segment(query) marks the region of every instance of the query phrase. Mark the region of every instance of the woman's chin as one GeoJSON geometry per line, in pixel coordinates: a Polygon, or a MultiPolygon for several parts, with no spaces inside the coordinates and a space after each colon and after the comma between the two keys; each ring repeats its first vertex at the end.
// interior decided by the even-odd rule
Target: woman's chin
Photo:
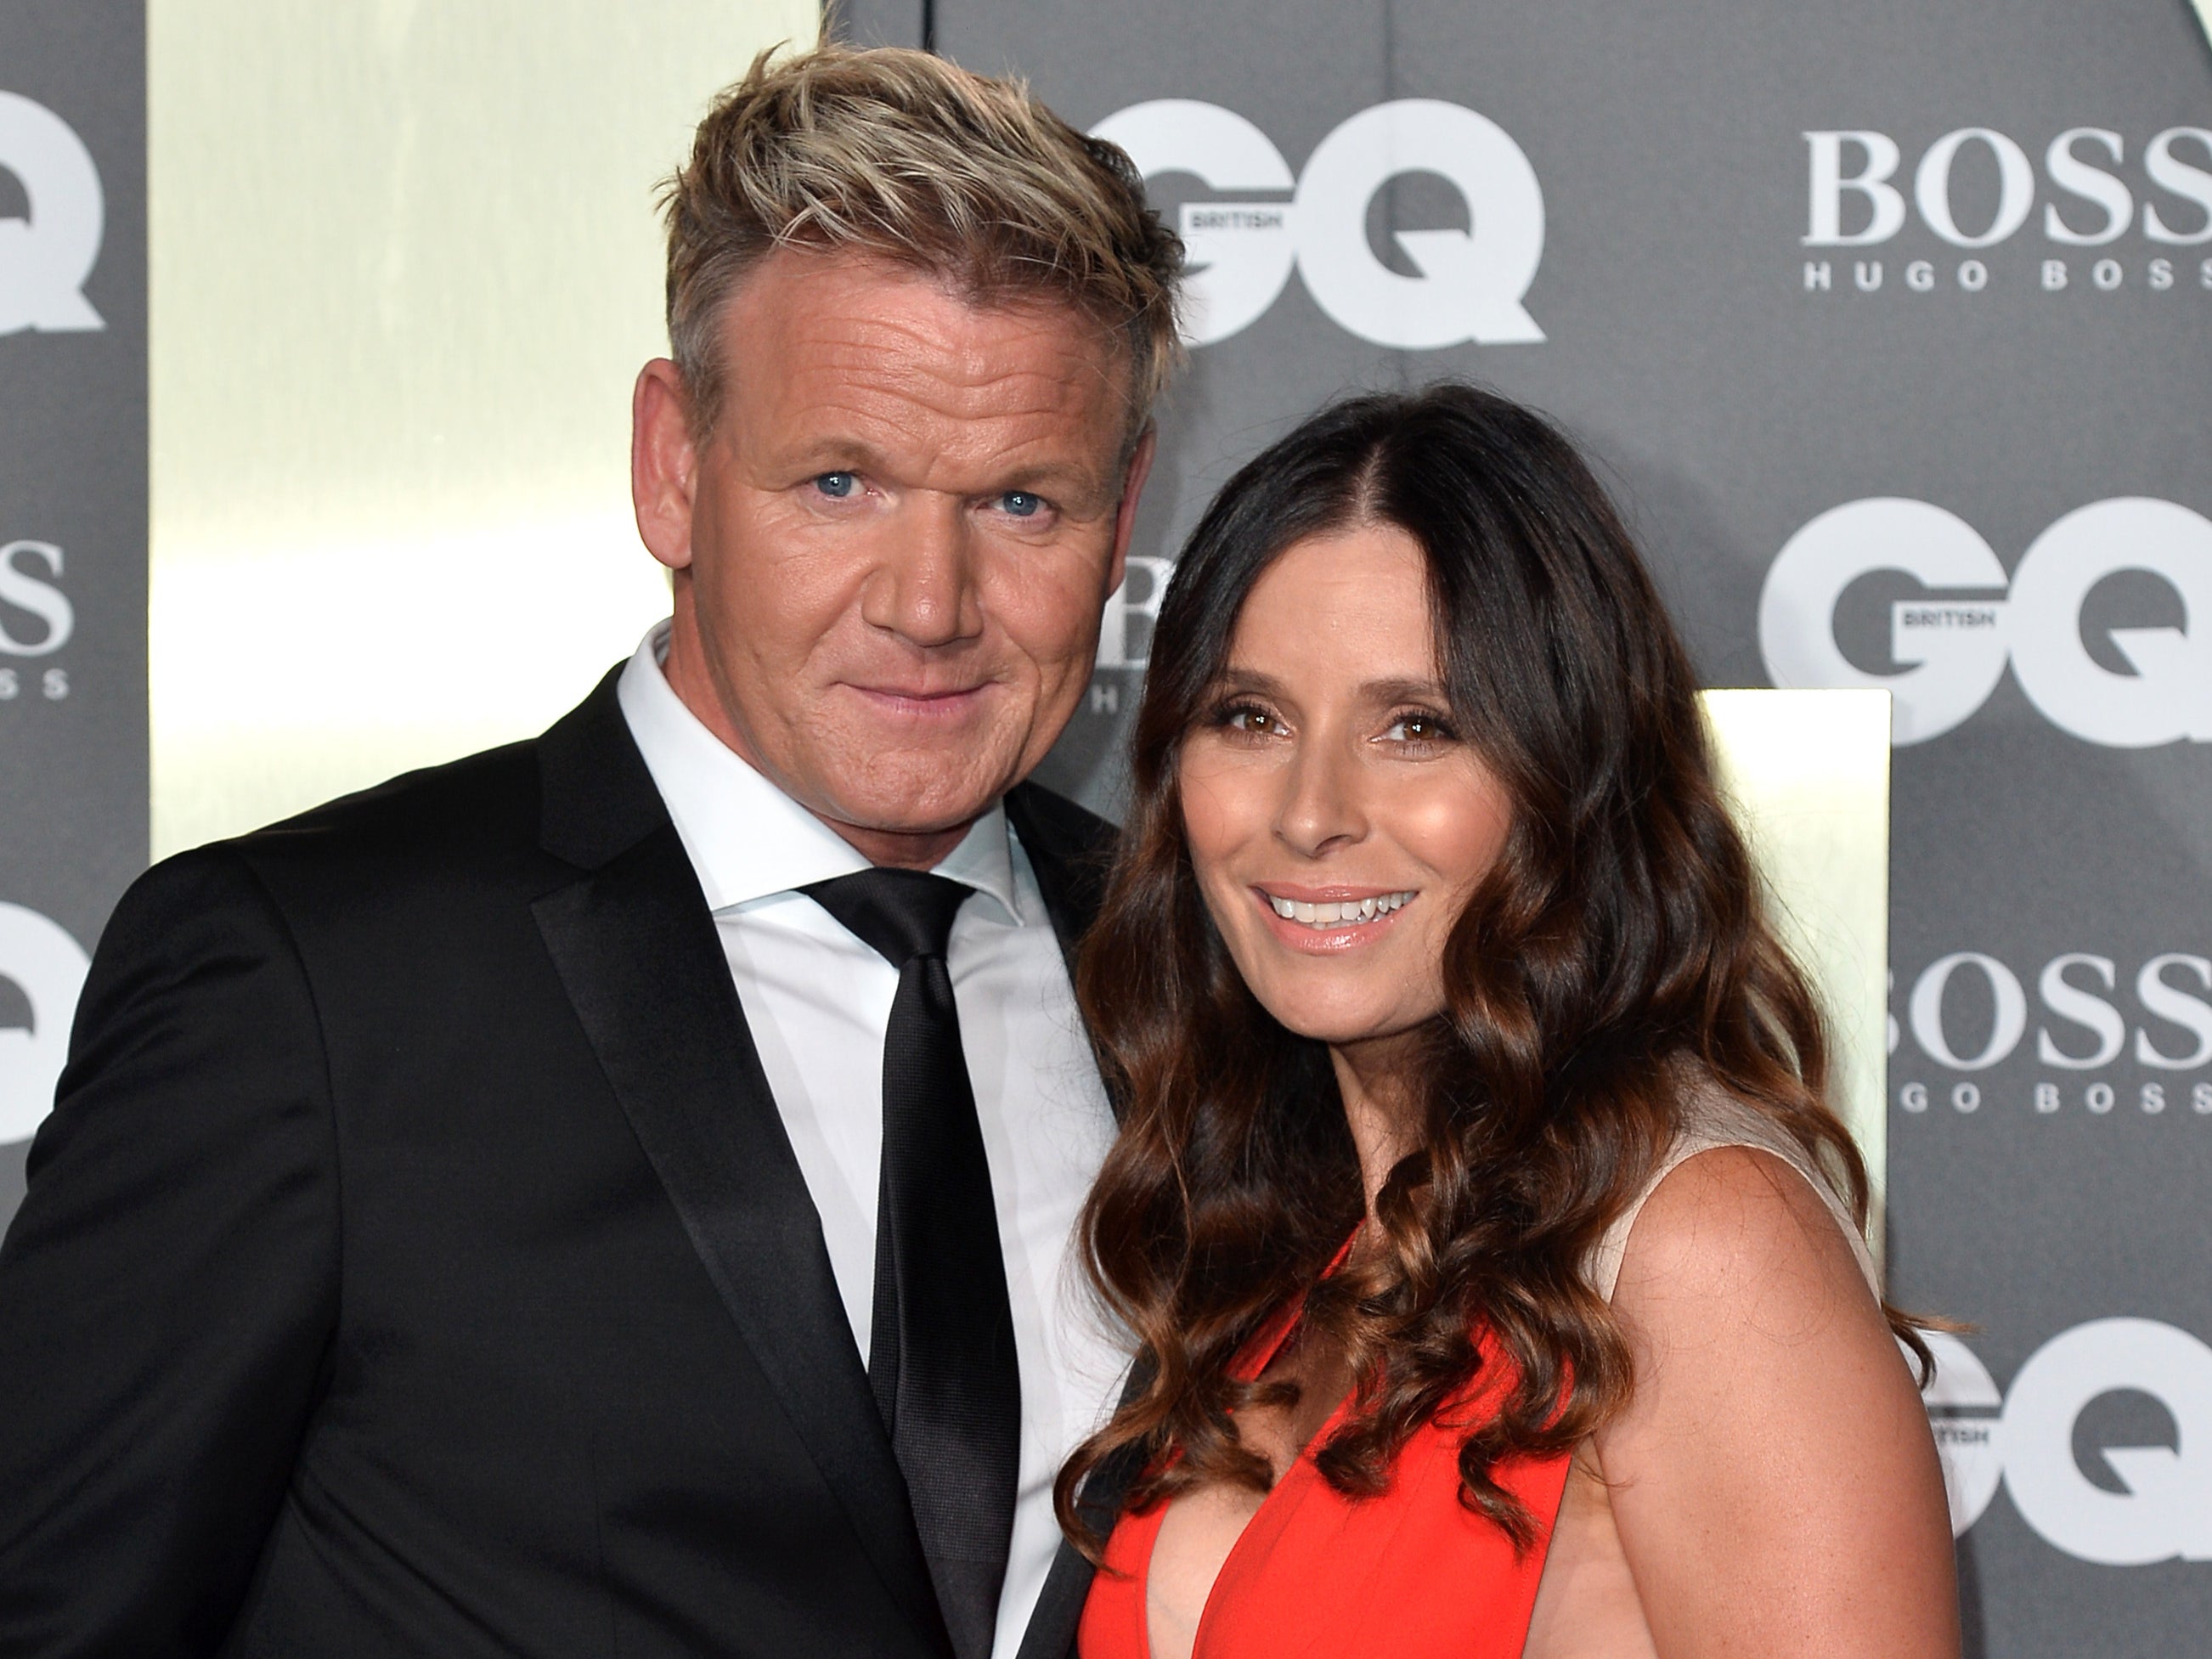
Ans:
{"type": "Polygon", "coordinates": [[[1302,1000],[1286,999],[1273,1000],[1261,996],[1262,1005],[1279,1024],[1296,1036],[1326,1044],[1334,1049],[1360,1048],[1407,1037],[1433,1017],[1410,1017],[1401,1008],[1347,1007],[1340,1004],[1322,1005],[1302,1000]]]}

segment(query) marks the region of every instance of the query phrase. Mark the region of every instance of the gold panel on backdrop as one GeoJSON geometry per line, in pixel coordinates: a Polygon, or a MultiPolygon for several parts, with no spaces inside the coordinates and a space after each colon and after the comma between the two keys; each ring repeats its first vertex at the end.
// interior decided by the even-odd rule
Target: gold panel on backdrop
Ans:
{"type": "Polygon", "coordinates": [[[400,770],[537,732],[578,698],[667,608],[665,580],[637,540],[627,501],[628,394],[639,364],[665,349],[654,185],[678,162],[708,98],[769,43],[814,38],[815,0],[154,0],[149,8],[153,842],[157,855],[264,822],[400,770]]]}
{"type": "Polygon", "coordinates": [[[1882,1240],[1881,1200],[1886,1176],[1888,877],[1891,698],[1886,690],[1711,690],[1704,699],[1723,781],[1765,881],[1771,910],[1784,940],[1814,981],[1828,1014],[1835,1049],[1832,1100],[1864,1156],[1875,1191],[1873,1242],[1879,1259],[1882,1240]]]}

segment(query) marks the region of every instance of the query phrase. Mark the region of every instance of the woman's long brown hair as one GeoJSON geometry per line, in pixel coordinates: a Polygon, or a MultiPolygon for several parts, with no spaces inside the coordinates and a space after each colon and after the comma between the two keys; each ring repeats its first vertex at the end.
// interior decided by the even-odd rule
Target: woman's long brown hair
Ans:
{"type": "MultiPolygon", "coordinates": [[[[1081,1222],[1091,1279],[1139,1341],[1139,1387],[1069,1461],[1055,1493],[1063,1527],[1096,1558],[1109,1516],[1078,1502],[1086,1479],[1110,1460],[1138,1468],[1122,1504],[1139,1509],[1196,1482],[1226,1480],[1266,1489],[1269,1467],[1238,1440],[1231,1413],[1287,1390],[1232,1379],[1231,1364],[1269,1316],[1308,1292],[1307,1316],[1345,1346],[1354,1367],[1354,1408],[1316,1454],[1322,1476],[1346,1494],[1379,1493],[1409,1436],[1462,1401],[1481,1368],[1478,1334],[1493,1331],[1516,1375],[1496,1415],[1468,1429],[1460,1455],[1463,1500],[1526,1547],[1539,1523],[1494,1478],[1501,1459],[1566,1451],[1623,1407],[1632,1379],[1620,1328],[1583,1272],[1588,1254],[1640,1188],[1678,1127],[1689,1081],[1699,1073],[1773,1118],[1827,1172],[1864,1227],[1868,1178],[1850,1138],[1825,1102],[1830,1048],[1808,984],[1766,921],[1751,860],[1717,787],[1691,664],[1621,521],[1574,446],[1539,415],[1468,386],[1444,383],[1411,395],[1365,395],[1326,409],[1252,461],[1224,489],[1191,537],[1159,612],[1133,744],[1131,811],[1102,911],[1080,957],[1077,988],[1125,1115],[1081,1222]],[[1359,1269],[1322,1277],[1364,1212],[1362,1177],[1325,1048],[1276,1024],[1247,989],[1200,898],[1186,842],[1177,778],[1183,738],[1212,711],[1239,611],[1260,574],[1294,542],[1366,522],[1399,526],[1425,550],[1438,656],[1453,716],[1512,799],[1507,847],[1451,930],[1443,964],[1446,1000],[1410,1080],[1421,1133],[1376,1200],[1383,1246],[1359,1269]]],[[[1887,1310],[1897,1334],[1924,1355],[1910,1321],[1887,1310]]]]}

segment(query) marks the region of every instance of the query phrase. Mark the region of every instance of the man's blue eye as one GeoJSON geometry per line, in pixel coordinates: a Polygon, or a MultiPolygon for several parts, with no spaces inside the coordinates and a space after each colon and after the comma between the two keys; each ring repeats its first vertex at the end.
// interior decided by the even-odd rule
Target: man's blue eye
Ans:
{"type": "Polygon", "coordinates": [[[1032,517],[1042,509],[1043,503],[1041,498],[1029,492],[1018,491],[1005,492],[1000,500],[1001,507],[1012,517],[1032,517]]]}
{"type": "Polygon", "coordinates": [[[857,489],[857,477],[853,474],[843,471],[823,474],[815,480],[816,486],[820,492],[833,498],[841,499],[848,497],[857,489]]]}

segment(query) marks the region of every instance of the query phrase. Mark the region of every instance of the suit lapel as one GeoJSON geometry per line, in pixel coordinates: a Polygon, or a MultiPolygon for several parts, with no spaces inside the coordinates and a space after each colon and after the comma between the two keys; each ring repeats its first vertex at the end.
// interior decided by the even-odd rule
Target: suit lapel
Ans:
{"type": "Polygon", "coordinates": [[[1106,869],[1112,850],[1113,827],[1082,809],[1030,783],[1011,791],[1005,802],[1008,819],[1029,857],[1071,977],[1074,975],[1079,945],[1097,913],[1103,895],[1106,869]]]}
{"type": "MultiPolygon", "coordinates": [[[[1023,784],[1009,793],[1006,805],[1010,821],[1028,854],[1073,979],[1080,941],[1097,915],[1112,853],[1114,830],[1104,821],[1033,785],[1023,784]]],[[[1017,1659],[1067,1659],[1072,1653],[1095,1569],[1081,1553],[1062,1540],[1019,1646],[1017,1659]]],[[[1097,1469],[1078,1499],[1085,1517],[1103,1534],[1109,1529],[1121,1508],[1122,1495],[1139,1471],[1136,1456],[1126,1452],[1097,1469]]],[[[1120,1396],[1125,1404],[1141,1389],[1143,1378],[1133,1372],[1120,1396]]],[[[1109,1074],[1109,1097],[1118,1120],[1123,1103],[1109,1074]]]]}
{"type": "MultiPolygon", "coordinates": [[[[543,845],[586,874],[532,906],[549,952],[609,1082],[726,1307],[892,1595],[938,1654],[951,1653],[901,1478],[844,1316],[815,1208],[790,1147],[694,872],[619,711],[617,671],[539,742],[543,845]]],[[[1023,842],[1072,976],[1078,946],[1097,908],[1112,842],[1111,825],[1041,789],[1023,784],[1007,796],[1008,817],[1023,842]]],[[[1017,1659],[1066,1659],[1093,1573],[1089,1562],[1063,1541],[1022,1641],[1017,1659]]],[[[1125,1457],[1097,1471],[1081,1500],[1097,1524],[1109,1526],[1137,1468],[1125,1457]]]]}
{"type": "Polygon", "coordinates": [[[620,715],[611,675],[592,698],[540,741],[544,845],[587,873],[532,906],[543,939],[609,1083],[731,1316],[889,1589],[932,1651],[950,1654],[907,1498],[848,1325],[811,1200],[783,1129],[696,878],[620,715]]]}
{"type": "MultiPolygon", "coordinates": [[[[1071,1659],[1095,1568],[1072,1544],[1062,1539],[1015,1659],[1071,1659]]],[[[1134,1448],[1127,1447],[1097,1469],[1079,1494],[1078,1509],[1102,1538],[1109,1532],[1120,1513],[1124,1495],[1141,1471],[1141,1460],[1134,1448]]],[[[1139,1395],[1151,1374],[1147,1368],[1133,1368],[1120,1396],[1124,1406],[1139,1395]]]]}

